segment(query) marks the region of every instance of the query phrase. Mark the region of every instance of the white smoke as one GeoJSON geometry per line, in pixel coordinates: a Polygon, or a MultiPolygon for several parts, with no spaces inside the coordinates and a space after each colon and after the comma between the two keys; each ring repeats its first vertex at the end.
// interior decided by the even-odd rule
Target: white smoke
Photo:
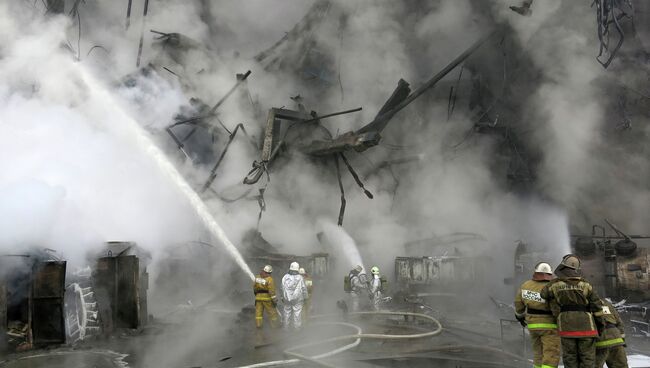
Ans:
{"type": "MultiPolygon", "coordinates": [[[[344,165],[340,165],[347,206],[342,230],[333,225],[338,215],[340,194],[333,160],[308,158],[293,152],[283,152],[271,168],[259,230],[263,237],[284,253],[305,255],[322,250],[315,236],[322,229],[330,237],[332,257],[345,260],[344,269],[366,262],[392,271],[395,257],[407,254],[404,243],[468,231],[487,239],[484,245],[471,248],[470,255],[492,255],[506,278],[512,270],[512,255],[517,239],[562,255],[569,251],[569,223],[585,226],[613,213],[618,225],[639,233],[648,222],[648,165],[645,147],[632,151],[601,133],[608,125],[606,107],[600,103],[608,92],[598,83],[608,75],[593,59],[597,49],[592,9],[580,2],[534,2],[532,17],[522,17],[509,10],[510,1],[479,2],[450,0],[414,4],[386,1],[335,1],[322,27],[299,38],[333,60],[335,74],[326,88],[292,70],[266,71],[251,57],[275,43],[298,22],[313,2],[277,1],[188,2],[169,0],[150,3],[141,65],[152,63],[157,67],[149,74],[140,74],[135,67],[143,2],[134,1],[130,30],[124,30],[124,4],[116,2],[87,2],[80,5],[81,34],[75,20],[63,15],[46,17],[40,2],[2,2],[0,10],[0,135],[7,138],[0,151],[7,159],[0,162],[0,241],[2,252],[22,252],[30,245],[60,249],[72,262],[108,240],[133,240],[163,258],[162,249],[172,244],[208,238],[204,227],[176,188],[121,128],[129,118],[143,126],[194,189],[201,187],[227,140],[227,132],[217,125],[213,156],[195,165],[184,158],[163,130],[192,96],[212,106],[235,83],[235,74],[253,70],[246,87],[261,111],[258,116],[243,90],[219,108],[219,118],[230,131],[240,122],[257,143],[262,138],[267,109],[274,107],[296,108],[289,97],[301,94],[306,109],[324,113],[363,105],[363,112],[324,120],[322,124],[335,136],[369,123],[402,77],[415,89],[500,21],[512,27],[506,37],[526,56],[516,70],[506,70],[506,83],[517,77],[534,91],[529,95],[511,94],[525,113],[512,123],[528,133],[523,142],[539,153],[528,194],[516,193],[505,185],[507,160],[501,156],[499,138],[475,133],[476,114],[460,103],[467,100],[470,70],[465,67],[456,110],[448,120],[447,89],[459,76],[458,69],[394,118],[382,134],[383,143],[361,154],[346,154],[375,198],[370,200],[359,189],[344,165]],[[182,33],[204,46],[187,49],[181,64],[153,44],[155,35],[147,30],[182,33]],[[417,155],[417,161],[377,169],[385,160],[417,155]],[[133,85],[122,84],[128,74],[133,85]]],[[[235,138],[211,188],[225,199],[250,191],[243,199],[229,203],[207,192],[205,209],[213,215],[236,246],[248,231],[257,227],[259,209],[256,195],[265,182],[251,188],[240,183],[260,153],[244,136],[235,138]]],[[[482,47],[483,53],[502,55],[496,40],[482,47]]],[[[487,67],[501,84],[502,64],[487,67]]],[[[224,269],[215,266],[212,271],[223,282],[224,269]]]]}

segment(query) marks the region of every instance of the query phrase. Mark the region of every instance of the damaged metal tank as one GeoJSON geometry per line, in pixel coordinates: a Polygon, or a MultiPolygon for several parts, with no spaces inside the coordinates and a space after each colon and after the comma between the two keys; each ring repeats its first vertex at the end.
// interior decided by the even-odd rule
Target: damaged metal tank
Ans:
{"type": "MultiPolygon", "coordinates": [[[[571,251],[580,257],[583,275],[594,285],[599,295],[618,300],[624,299],[630,302],[650,301],[650,236],[640,235],[627,235],[612,225],[613,234],[607,232],[604,226],[594,225],[591,234],[576,234],[572,235],[571,251]]],[[[553,255],[532,245],[520,242],[515,250],[514,275],[514,285],[529,277],[536,263],[541,259],[549,259],[553,255]]]]}

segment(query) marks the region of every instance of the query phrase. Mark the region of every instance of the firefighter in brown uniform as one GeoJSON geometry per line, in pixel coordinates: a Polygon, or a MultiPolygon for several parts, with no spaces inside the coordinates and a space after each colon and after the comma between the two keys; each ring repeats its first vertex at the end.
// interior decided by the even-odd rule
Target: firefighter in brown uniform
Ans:
{"type": "Polygon", "coordinates": [[[272,328],[278,327],[278,313],[276,308],[277,302],[276,291],[274,281],[271,275],[273,270],[270,265],[266,265],[260,273],[255,279],[253,287],[255,296],[255,320],[257,329],[261,329],[263,325],[263,316],[264,310],[268,314],[272,328]]]}
{"type": "Polygon", "coordinates": [[[527,326],[530,334],[534,357],[533,364],[535,368],[557,368],[560,358],[560,338],[557,331],[557,325],[554,317],[546,301],[541,296],[541,291],[549,282],[553,278],[551,266],[548,263],[542,262],[536,265],[532,279],[525,282],[521,285],[515,297],[515,311],[516,317],[523,326],[527,326]]]}
{"type": "Polygon", "coordinates": [[[542,290],[541,295],[548,303],[557,321],[559,334],[561,338],[563,364],[567,368],[594,368],[596,356],[596,343],[602,324],[601,316],[594,316],[594,312],[602,311],[600,299],[590,283],[581,277],[580,262],[576,256],[570,254],[565,256],[554,272],[559,277],[551,281],[542,290]]]}
{"type": "Polygon", "coordinates": [[[601,313],[597,312],[596,315],[601,315],[604,322],[604,328],[602,333],[596,344],[596,368],[602,368],[606,362],[608,368],[628,368],[627,357],[625,350],[624,329],[623,323],[615,307],[606,299],[601,300],[603,305],[601,313]]]}

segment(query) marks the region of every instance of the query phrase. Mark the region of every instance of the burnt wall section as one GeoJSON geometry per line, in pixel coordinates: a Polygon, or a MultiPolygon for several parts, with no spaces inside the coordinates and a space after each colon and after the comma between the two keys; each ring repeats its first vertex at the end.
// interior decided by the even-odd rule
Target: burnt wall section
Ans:
{"type": "Polygon", "coordinates": [[[31,326],[34,346],[42,346],[54,344],[64,344],[66,338],[64,316],[64,303],[65,285],[66,265],[66,261],[52,261],[48,262],[37,262],[34,266],[32,276],[31,326]]]}
{"type": "MultiPolygon", "coordinates": [[[[142,262],[141,258],[135,255],[123,255],[127,252],[116,253],[115,257],[109,250],[108,256],[98,258],[93,278],[94,286],[100,314],[101,325],[103,332],[109,334],[117,329],[139,329],[147,323],[148,317],[147,303],[148,275],[146,267],[142,262]]],[[[129,249],[134,244],[130,243],[129,249]]]]}
{"type": "Polygon", "coordinates": [[[66,342],[66,335],[64,313],[64,301],[66,266],[66,261],[45,259],[35,255],[12,255],[0,257],[0,351],[11,351],[62,344],[66,342]]]}

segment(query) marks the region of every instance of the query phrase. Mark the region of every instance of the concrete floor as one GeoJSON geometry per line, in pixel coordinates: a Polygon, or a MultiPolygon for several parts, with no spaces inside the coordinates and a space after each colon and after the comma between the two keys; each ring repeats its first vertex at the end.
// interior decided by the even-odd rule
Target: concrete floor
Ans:
{"type": "MultiPolygon", "coordinates": [[[[15,368],[50,367],[57,368],[94,367],[98,368],[129,367],[159,368],[220,367],[227,368],[268,361],[287,359],[283,351],[294,346],[331,337],[355,333],[348,328],[336,326],[309,325],[299,332],[265,329],[261,336],[254,328],[252,319],[239,323],[237,312],[219,310],[215,308],[203,308],[199,310],[184,310],[164,320],[157,320],[138,333],[122,333],[109,338],[86,341],[78,346],[34,351],[0,358],[0,367],[15,368]]],[[[516,367],[527,367],[531,364],[524,359],[517,359],[512,356],[531,355],[521,328],[514,324],[504,324],[503,337],[498,322],[479,316],[456,316],[446,311],[441,321],[445,330],[439,335],[428,339],[401,341],[364,340],[357,348],[325,360],[329,364],[340,367],[516,367]]],[[[432,326],[416,326],[400,317],[387,319],[386,317],[349,320],[363,328],[363,333],[386,333],[403,334],[425,331],[432,326]]],[[[340,342],[299,351],[308,356],[325,352],[350,342],[340,342]]],[[[648,342],[642,341],[629,349],[631,353],[650,353],[648,342]]],[[[642,362],[643,357],[636,357],[640,362],[634,367],[650,367],[642,362]]],[[[299,366],[310,366],[310,363],[301,362],[299,366]]]]}

